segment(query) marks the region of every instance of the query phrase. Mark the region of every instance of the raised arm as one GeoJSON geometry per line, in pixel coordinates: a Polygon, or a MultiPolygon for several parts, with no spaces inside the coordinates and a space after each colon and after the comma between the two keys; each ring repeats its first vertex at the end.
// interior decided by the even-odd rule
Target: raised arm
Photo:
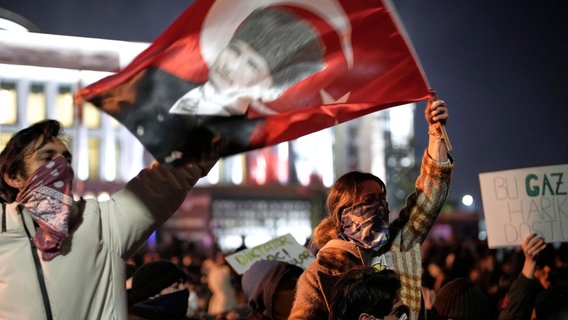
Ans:
{"type": "Polygon", "coordinates": [[[500,320],[516,319],[523,320],[530,320],[537,294],[544,289],[535,278],[536,262],[536,257],[546,246],[544,239],[533,233],[525,237],[521,246],[525,259],[521,272],[517,278],[512,284],[507,294],[507,303],[504,310],[499,315],[500,320]]]}
{"type": "Polygon", "coordinates": [[[401,211],[397,222],[393,223],[393,227],[402,229],[401,238],[401,249],[405,251],[424,241],[441,210],[449,191],[453,162],[448,152],[442,129],[442,124],[447,122],[449,114],[444,101],[434,98],[429,100],[424,112],[426,120],[429,126],[429,143],[422,159],[420,174],[415,183],[416,191],[407,198],[405,206],[401,211]]]}
{"type": "Polygon", "coordinates": [[[435,98],[429,100],[426,108],[425,109],[425,118],[429,126],[428,131],[429,135],[428,152],[429,156],[434,160],[442,163],[448,161],[448,147],[444,137],[443,126],[447,121],[449,117],[448,110],[443,100],[439,100],[435,98]]]}
{"type": "Polygon", "coordinates": [[[206,176],[219,157],[217,151],[199,161],[193,161],[182,165],[172,166],[164,166],[156,162],[144,169],[134,178],[128,182],[124,189],[113,195],[109,201],[101,202],[100,206],[102,223],[108,226],[102,230],[108,230],[108,234],[104,235],[104,239],[115,252],[123,257],[127,257],[141,245],[150,235],[154,231],[176,212],[178,208],[183,202],[191,189],[200,178],[206,176]]]}

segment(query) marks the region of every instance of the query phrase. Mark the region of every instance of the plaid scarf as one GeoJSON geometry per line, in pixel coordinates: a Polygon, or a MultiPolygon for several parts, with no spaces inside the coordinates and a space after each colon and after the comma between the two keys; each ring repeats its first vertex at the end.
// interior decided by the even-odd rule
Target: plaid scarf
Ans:
{"type": "Polygon", "coordinates": [[[42,259],[48,261],[60,254],[63,241],[69,236],[69,229],[68,227],[69,217],[74,201],[71,192],[74,173],[66,158],[62,157],[58,157],[36,170],[32,176],[27,180],[25,185],[21,192],[17,196],[16,201],[20,203],[31,212],[31,216],[35,223],[39,226],[34,237],[34,242],[37,247],[42,253],[42,259]]]}

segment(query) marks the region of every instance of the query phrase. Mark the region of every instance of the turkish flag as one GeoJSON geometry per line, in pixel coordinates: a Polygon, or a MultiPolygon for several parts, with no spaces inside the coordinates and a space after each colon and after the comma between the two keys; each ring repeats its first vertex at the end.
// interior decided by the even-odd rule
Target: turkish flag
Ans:
{"type": "Polygon", "coordinates": [[[212,141],[221,138],[228,147],[221,152],[224,156],[280,143],[386,108],[429,98],[430,92],[418,62],[390,4],[380,0],[260,0],[256,1],[212,0],[196,0],[170,27],[124,69],[81,90],[76,96],[91,102],[114,117],[129,129],[158,160],[168,162],[197,158],[210,147],[212,141]]]}

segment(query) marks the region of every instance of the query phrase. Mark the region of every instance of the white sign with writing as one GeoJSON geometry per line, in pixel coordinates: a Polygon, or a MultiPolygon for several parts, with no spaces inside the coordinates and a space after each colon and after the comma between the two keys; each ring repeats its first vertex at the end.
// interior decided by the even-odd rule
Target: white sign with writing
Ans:
{"type": "Polygon", "coordinates": [[[520,245],[525,237],[531,233],[536,233],[548,242],[568,241],[568,165],[554,165],[550,166],[536,167],[485,173],[479,175],[483,206],[487,228],[488,244],[490,248],[520,245]]]}
{"type": "Polygon", "coordinates": [[[226,260],[240,276],[249,269],[253,263],[259,260],[275,260],[284,261],[301,267],[305,269],[315,258],[312,253],[307,250],[304,246],[300,245],[292,235],[288,233],[288,234],[275,238],[267,242],[252,248],[242,250],[225,257],[226,260]]]}

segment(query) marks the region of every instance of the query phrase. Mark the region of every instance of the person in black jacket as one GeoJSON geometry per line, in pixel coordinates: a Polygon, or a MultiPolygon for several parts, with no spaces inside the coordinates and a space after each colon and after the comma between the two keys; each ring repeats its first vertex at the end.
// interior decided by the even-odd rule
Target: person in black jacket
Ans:
{"type": "Polygon", "coordinates": [[[128,309],[129,319],[160,319],[177,320],[186,319],[188,305],[189,291],[185,285],[187,277],[184,271],[171,262],[166,260],[159,260],[150,262],[139,267],[134,273],[132,277],[132,287],[127,291],[128,297],[128,309]]]}
{"type": "Polygon", "coordinates": [[[516,320],[530,320],[532,316],[536,298],[539,293],[550,286],[548,275],[550,271],[550,266],[545,263],[539,261],[538,256],[546,247],[545,239],[536,234],[535,232],[525,237],[521,246],[525,259],[522,270],[518,277],[512,284],[507,294],[505,308],[499,315],[499,320],[515,319],[516,320]]]}

